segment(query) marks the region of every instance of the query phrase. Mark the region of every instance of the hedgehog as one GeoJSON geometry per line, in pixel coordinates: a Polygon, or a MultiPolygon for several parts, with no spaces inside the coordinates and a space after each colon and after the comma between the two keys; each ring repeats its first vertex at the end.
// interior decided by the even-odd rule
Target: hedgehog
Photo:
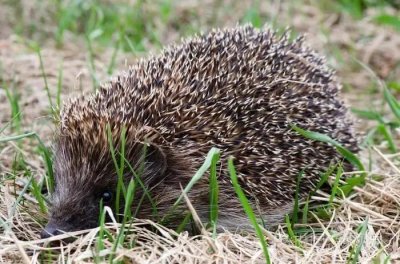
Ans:
{"type": "MultiPolygon", "coordinates": [[[[125,185],[135,177],[139,177],[143,186],[137,189],[132,204],[135,217],[157,221],[161,216],[166,215],[200,166],[211,148],[216,146],[222,153],[218,164],[219,204],[217,230],[234,230],[251,228],[251,224],[246,216],[231,184],[227,163],[228,157],[233,157],[240,185],[255,210],[256,216],[269,227],[278,225],[293,207],[298,173],[303,172],[298,193],[303,198],[320,182],[320,175],[334,162],[341,162],[342,158],[332,145],[305,138],[293,130],[293,125],[327,135],[355,153],[358,149],[356,136],[352,126],[352,120],[343,101],[339,98],[340,84],[324,59],[304,43],[304,37],[291,38],[289,30],[281,35],[269,28],[257,29],[249,25],[220,29],[215,29],[166,48],[159,54],[140,60],[99,88],[96,93],[69,100],[63,107],[54,142],[54,168],[55,186],[50,200],[49,221],[40,235],[44,238],[66,232],[97,227],[101,206],[109,206],[115,215],[123,215],[124,199],[116,194],[118,175],[114,161],[123,158],[132,169],[123,169],[122,180],[125,185]],[[149,197],[139,201],[146,191],[149,197]],[[124,155],[119,150],[123,145],[124,155]]],[[[210,208],[208,178],[206,174],[187,194],[201,220],[208,221],[210,208]]],[[[168,223],[172,226],[181,222],[188,210],[183,202],[175,208],[173,219],[168,223]]]]}

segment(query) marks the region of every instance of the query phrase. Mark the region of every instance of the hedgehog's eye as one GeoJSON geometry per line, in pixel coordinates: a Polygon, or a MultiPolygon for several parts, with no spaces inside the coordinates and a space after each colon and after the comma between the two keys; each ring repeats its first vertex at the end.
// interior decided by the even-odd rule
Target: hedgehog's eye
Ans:
{"type": "Polygon", "coordinates": [[[104,191],[102,194],[101,198],[103,199],[103,202],[107,202],[111,201],[112,197],[112,192],[110,191],[104,191]]]}

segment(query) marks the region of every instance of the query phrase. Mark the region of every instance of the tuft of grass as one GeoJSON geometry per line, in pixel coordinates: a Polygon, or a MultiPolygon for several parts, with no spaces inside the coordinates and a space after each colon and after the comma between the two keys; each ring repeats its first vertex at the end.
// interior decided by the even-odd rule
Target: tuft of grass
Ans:
{"type": "Polygon", "coordinates": [[[40,156],[41,154],[45,163],[46,170],[46,174],[45,181],[47,185],[47,190],[51,193],[53,192],[54,188],[54,178],[52,161],[52,157],[51,153],[40,138],[35,132],[29,132],[23,134],[12,136],[4,137],[0,138],[0,143],[4,143],[5,142],[21,140],[21,139],[33,137],[34,138],[38,141],[38,145],[40,156]]]}
{"type": "Polygon", "coordinates": [[[270,264],[271,262],[268,250],[268,246],[265,238],[261,228],[258,223],[256,217],[246,196],[241,188],[239,184],[238,179],[234,165],[233,161],[233,157],[228,158],[228,169],[229,171],[232,184],[240,202],[241,202],[243,208],[245,212],[253,226],[260,241],[263,252],[267,263],[270,264]]]}
{"type": "Polygon", "coordinates": [[[360,160],[356,155],[346,148],[341,145],[340,143],[326,135],[316,132],[308,131],[296,126],[297,125],[292,125],[292,129],[298,133],[306,138],[327,143],[332,145],[336,148],[337,152],[341,154],[348,162],[357,168],[361,172],[359,176],[355,176],[345,179],[346,184],[340,188],[346,196],[347,195],[352,192],[353,188],[356,186],[365,186],[365,179],[367,174],[364,172],[366,171],[364,166],[360,160]]]}
{"type": "Polygon", "coordinates": [[[13,218],[18,204],[20,204],[23,199],[23,198],[25,194],[28,190],[31,185],[31,181],[33,178],[34,177],[30,177],[28,181],[21,191],[18,196],[15,200],[15,201],[11,207],[11,208],[8,215],[9,217],[7,220],[6,226],[8,226],[8,223],[12,223],[12,218],[13,218]]]}
{"type": "Polygon", "coordinates": [[[350,252],[350,258],[348,263],[350,263],[354,264],[359,263],[358,260],[359,257],[361,253],[362,247],[364,246],[365,242],[366,233],[368,229],[368,217],[367,217],[364,222],[360,225],[358,229],[359,237],[359,242],[355,248],[350,252]]]}
{"type": "Polygon", "coordinates": [[[395,98],[388,88],[384,86],[383,89],[383,94],[384,100],[389,107],[393,115],[393,119],[386,118],[380,113],[374,110],[370,110],[352,109],[352,112],[358,115],[359,117],[370,120],[374,120],[377,122],[376,126],[369,130],[364,140],[363,145],[372,145],[377,137],[380,136],[387,142],[388,149],[393,153],[397,153],[398,149],[395,139],[392,132],[396,129],[400,127],[400,105],[399,101],[395,98]]]}
{"type": "MultiPolygon", "coordinates": [[[[142,0],[136,1],[134,3],[122,2],[110,3],[98,0],[82,1],[61,1],[57,0],[56,11],[53,19],[58,22],[57,29],[55,33],[55,39],[58,47],[62,47],[64,42],[64,36],[67,31],[72,33],[78,36],[83,34],[89,36],[92,32],[96,32],[96,44],[118,47],[125,51],[129,51],[130,48],[128,44],[121,41],[124,35],[128,38],[135,48],[136,51],[145,51],[144,41],[148,41],[153,44],[158,44],[159,40],[154,22],[155,18],[160,18],[166,24],[170,17],[172,9],[172,2],[169,0],[160,0],[157,9],[151,10],[150,14],[148,10],[143,10],[146,2],[142,0]],[[119,39],[119,44],[115,45],[114,39],[119,39]]],[[[111,63],[108,69],[110,71],[113,67],[111,63]]]]}
{"type": "Polygon", "coordinates": [[[128,221],[131,217],[131,209],[132,203],[134,199],[135,185],[136,187],[134,180],[131,180],[128,185],[128,186],[125,198],[124,212],[122,222],[118,231],[118,235],[113,244],[109,258],[110,258],[110,264],[113,263],[113,259],[116,254],[117,247],[123,244],[125,240],[126,234],[125,236],[125,231],[126,225],[128,221]]]}
{"type": "MultiPolygon", "coordinates": [[[[142,180],[141,179],[140,174],[136,172],[128,160],[125,159],[125,162],[130,171],[134,177],[135,183],[135,185],[140,187],[143,191],[143,195],[140,199],[138,203],[136,205],[136,210],[133,216],[134,216],[135,218],[138,213],[145,198],[147,198],[150,203],[152,207],[152,214],[155,219],[158,219],[158,210],[154,200],[153,199],[149,190],[142,180]]],[[[146,152],[145,146],[142,151],[143,154],[147,153],[146,152]]],[[[142,171],[139,172],[142,173],[142,171]]],[[[144,163],[144,158],[143,161],[144,163]]]]}

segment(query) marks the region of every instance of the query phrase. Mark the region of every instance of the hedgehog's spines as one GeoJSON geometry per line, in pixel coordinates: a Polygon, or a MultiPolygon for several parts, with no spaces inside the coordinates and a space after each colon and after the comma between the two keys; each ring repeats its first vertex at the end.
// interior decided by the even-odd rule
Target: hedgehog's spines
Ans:
{"type": "MultiPolygon", "coordinates": [[[[222,163],[228,155],[234,155],[239,178],[243,187],[249,195],[261,201],[265,208],[283,206],[292,200],[296,185],[296,177],[301,170],[306,168],[302,195],[312,188],[319,179],[320,172],[334,160],[341,160],[340,156],[332,146],[301,137],[291,129],[292,122],[305,129],[327,134],[349,149],[356,150],[357,146],[345,108],[337,95],[339,87],[332,70],[326,65],[326,60],[304,44],[304,38],[300,35],[292,41],[288,30],[281,35],[271,29],[260,30],[247,25],[231,29],[217,30],[182,41],[180,45],[167,47],[159,56],[150,55],[146,60],[142,59],[108,83],[102,85],[95,95],[71,100],[63,109],[60,134],[71,139],[80,134],[85,143],[100,147],[100,151],[108,151],[105,138],[95,138],[104,135],[104,125],[111,123],[114,129],[113,134],[117,136],[123,126],[129,127],[128,136],[132,142],[143,142],[147,139],[169,152],[181,159],[170,161],[171,166],[189,163],[186,174],[172,177],[188,178],[201,163],[208,150],[215,145],[222,150],[222,163]]],[[[94,147],[81,150],[90,157],[90,151],[95,151],[94,147]]],[[[229,185],[229,177],[220,177],[221,182],[229,185]]],[[[72,142],[77,149],[86,147],[72,142]]],[[[227,173],[223,165],[222,175],[227,173]]]]}

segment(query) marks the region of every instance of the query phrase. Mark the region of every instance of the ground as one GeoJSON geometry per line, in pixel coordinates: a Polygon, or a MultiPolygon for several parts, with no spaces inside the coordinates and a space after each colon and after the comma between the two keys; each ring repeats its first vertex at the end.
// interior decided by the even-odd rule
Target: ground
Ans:
{"type": "MultiPolygon", "coordinates": [[[[137,60],[185,37],[207,31],[214,27],[227,27],[248,22],[258,27],[271,26],[281,31],[288,27],[296,34],[304,34],[308,44],[320,53],[325,55],[330,66],[336,70],[339,81],[343,84],[342,95],[353,113],[362,148],[357,157],[364,165],[365,171],[348,172],[336,178],[337,193],[318,192],[312,196],[306,222],[300,220],[292,225],[284,223],[276,230],[263,230],[268,242],[268,250],[272,263],[348,263],[394,263],[400,260],[400,152],[400,113],[398,100],[400,96],[400,17],[399,4],[395,1],[350,0],[334,1],[297,0],[293,1],[240,1],[236,0],[176,1],[161,0],[153,1],[113,1],[1,0],[0,5],[0,222],[0,261],[14,263],[60,262],[73,261],[78,263],[101,262],[112,257],[116,261],[179,263],[264,263],[265,256],[255,233],[220,233],[215,238],[205,229],[199,236],[190,236],[187,232],[177,233],[151,222],[157,233],[143,227],[149,221],[141,220],[133,223],[123,245],[114,248],[113,239],[104,239],[102,249],[98,248],[98,228],[86,233],[69,245],[53,251],[48,250],[38,234],[46,220],[46,205],[41,204],[41,195],[35,187],[49,173],[50,157],[43,146],[50,147],[57,120],[57,113],[63,101],[83,92],[89,92],[137,60]],[[365,178],[348,193],[340,192],[351,175],[365,178]],[[327,205],[322,209],[316,205],[318,201],[327,205]],[[21,139],[9,140],[11,136],[21,136],[21,139]],[[37,136],[23,137],[33,131],[37,136]]],[[[112,224],[109,228],[111,236],[117,234],[118,227],[112,224]]],[[[335,174],[330,179],[335,187],[335,174]]]]}

